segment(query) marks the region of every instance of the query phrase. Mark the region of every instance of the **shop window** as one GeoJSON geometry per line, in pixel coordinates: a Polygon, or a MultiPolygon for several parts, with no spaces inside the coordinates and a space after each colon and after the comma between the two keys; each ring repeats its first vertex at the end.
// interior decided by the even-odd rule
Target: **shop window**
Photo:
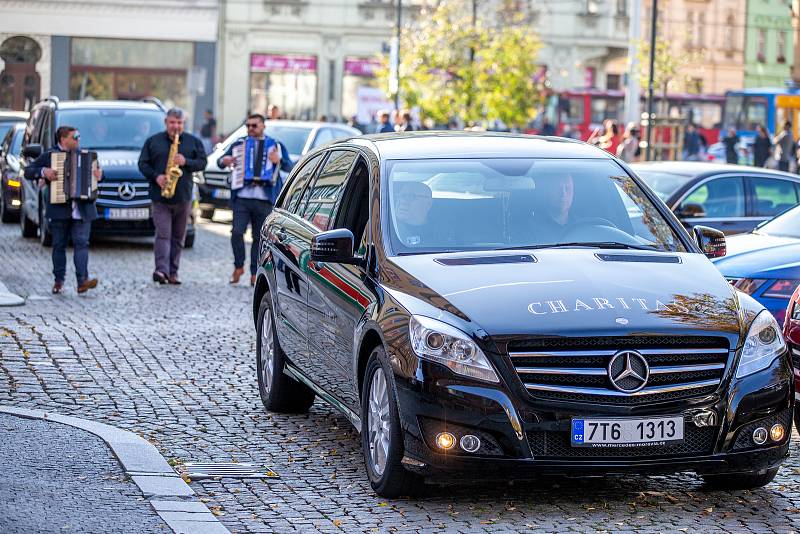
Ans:
{"type": "Polygon", "coordinates": [[[317,84],[317,58],[313,56],[300,56],[253,54],[251,58],[250,97],[250,109],[254,112],[266,113],[267,107],[273,104],[281,109],[285,118],[290,119],[312,120],[316,118],[317,84]]]}

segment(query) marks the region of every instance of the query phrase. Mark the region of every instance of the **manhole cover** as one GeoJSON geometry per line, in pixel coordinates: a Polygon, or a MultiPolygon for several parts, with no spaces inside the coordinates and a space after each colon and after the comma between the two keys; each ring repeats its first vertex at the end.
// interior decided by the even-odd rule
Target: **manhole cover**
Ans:
{"type": "Polygon", "coordinates": [[[276,479],[281,477],[275,471],[266,466],[262,466],[246,463],[187,463],[182,465],[181,474],[186,476],[191,480],[200,480],[212,478],[237,478],[276,479]]]}

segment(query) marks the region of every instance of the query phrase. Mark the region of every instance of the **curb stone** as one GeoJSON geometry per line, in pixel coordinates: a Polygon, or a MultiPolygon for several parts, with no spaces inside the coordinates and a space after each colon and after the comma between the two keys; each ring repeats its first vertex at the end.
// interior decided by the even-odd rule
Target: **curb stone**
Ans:
{"type": "Polygon", "coordinates": [[[0,283],[0,307],[7,306],[20,306],[25,304],[25,299],[13,293],[12,294],[1,280],[0,283]]]}
{"type": "Polygon", "coordinates": [[[86,431],[99,437],[107,444],[119,461],[126,473],[142,492],[161,519],[177,534],[230,534],[229,530],[213,515],[203,503],[185,499],[194,497],[194,492],[186,483],[170,466],[153,445],[134,433],[105,424],[49,412],[0,405],[0,412],[24,418],[56,422],[86,431]]]}

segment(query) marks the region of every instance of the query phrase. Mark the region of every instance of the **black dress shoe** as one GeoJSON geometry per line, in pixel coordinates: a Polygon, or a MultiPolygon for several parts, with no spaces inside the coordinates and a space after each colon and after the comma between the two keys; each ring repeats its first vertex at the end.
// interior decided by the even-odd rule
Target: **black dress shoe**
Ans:
{"type": "Polygon", "coordinates": [[[153,274],[153,281],[163,285],[164,284],[168,283],[168,280],[166,276],[162,273],[158,271],[154,271],[153,274]]]}

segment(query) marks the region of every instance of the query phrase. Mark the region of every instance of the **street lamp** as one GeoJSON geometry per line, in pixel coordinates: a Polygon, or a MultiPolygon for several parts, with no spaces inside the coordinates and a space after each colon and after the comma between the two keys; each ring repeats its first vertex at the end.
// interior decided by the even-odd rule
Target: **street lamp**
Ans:
{"type": "Polygon", "coordinates": [[[653,98],[655,66],[656,30],[658,7],[658,0],[652,0],[651,25],[649,59],[648,100],[647,98],[647,134],[646,157],[647,162],[651,159],[651,146],[653,123],[654,103],[653,98]]]}

